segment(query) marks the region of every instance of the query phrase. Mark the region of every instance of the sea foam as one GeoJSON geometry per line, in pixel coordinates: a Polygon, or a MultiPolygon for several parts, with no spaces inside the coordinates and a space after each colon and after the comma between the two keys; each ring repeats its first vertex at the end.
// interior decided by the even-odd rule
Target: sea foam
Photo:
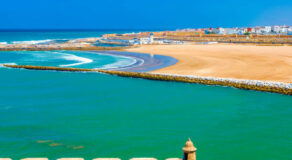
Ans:
{"type": "Polygon", "coordinates": [[[0,63],[0,67],[5,67],[2,65],[18,65],[15,63],[0,63]]]}
{"type": "Polygon", "coordinates": [[[108,55],[114,57],[118,59],[117,62],[109,64],[103,65],[102,67],[94,68],[95,69],[117,69],[121,68],[122,69],[132,66],[132,65],[138,63],[136,62],[141,62],[142,65],[144,62],[144,60],[139,58],[133,58],[125,56],[115,55],[100,53],[96,53],[94,54],[108,55]],[[130,63],[129,61],[130,59],[130,63]]]}
{"type": "Polygon", "coordinates": [[[35,44],[46,43],[54,41],[55,40],[49,39],[45,40],[38,40],[24,41],[16,41],[10,42],[13,44],[35,44]]]}
{"type": "Polygon", "coordinates": [[[79,62],[75,63],[69,64],[60,65],[58,66],[63,67],[75,66],[89,63],[93,62],[93,60],[88,58],[81,57],[74,55],[65,53],[61,53],[61,54],[65,55],[61,57],[66,60],[77,61],[79,62]]]}
{"type": "Polygon", "coordinates": [[[5,45],[9,43],[6,42],[0,42],[0,45],[5,45]]]}
{"type": "Polygon", "coordinates": [[[138,61],[135,59],[131,59],[131,62],[128,61],[130,60],[123,59],[123,60],[121,59],[117,61],[117,62],[109,64],[103,65],[102,67],[98,68],[95,69],[111,69],[122,68],[128,66],[130,66],[136,63],[138,61]]]}

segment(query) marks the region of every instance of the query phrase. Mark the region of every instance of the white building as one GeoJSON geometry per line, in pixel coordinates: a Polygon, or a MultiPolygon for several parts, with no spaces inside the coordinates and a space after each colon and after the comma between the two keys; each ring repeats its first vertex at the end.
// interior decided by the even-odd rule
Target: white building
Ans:
{"type": "Polygon", "coordinates": [[[234,28],[235,33],[239,35],[242,35],[247,32],[247,29],[245,28],[234,28]]]}
{"type": "Polygon", "coordinates": [[[265,27],[255,27],[255,33],[257,34],[261,34],[265,33],[265,27]]]}
{"type": "Polygon", "coordinates": [[[214,28],[211,30],[217,34],[224,34],[224,30],[226,29],[220,27],[218,28],[214,28]]]}
{"type": "Polygon", "coordinates": [[[153,33],[151,33],[149,38],[150,42],[150,44],[153,44],[154,40],[153,33]]]}
{"type": "Polygon", "coordinates": [[[235,34],[235,30],[232,28],[225,28],[224,30],[224,34],[228,34],[226,35],[231,34],[235,34]]]}
{"type": "Polygon", "coordinates": [[[281,31],[281,27],[279,26],[273,26],[272,29],[273,32],[279,33],[281,31]]]}
{"type": "Polygon", "coordinates": [[[288,31],[289,27],[287,26],[282,26],[280,32],[282,33],[286,33],[284,34],[288,33],[288,31]]]}
{"type": "Polygon", "coordinates": [[[140,43],[141,45],[146,44],[150,44],[150,38],[148,37],[142,37],[144,38],[140,38],[140,43]]]}
{"type": "Polygon", "coordinates": [[[256,28],[254,27],[251,28],[251,33],[256,33],[256,28]]]}
{"type": "Polygon", "coordinates": [[[154,38],[152,32],[149,37],[146,37],[140,38],[140,43],[141,45],[146,44],[153,44],[154,42],[154,38]]]}
{"type": "Polygon", "coordinates": [[[264,29],[265,34],[266,33],[270,33],[272,31],[272,27],[270,26],[265,26],[264,29]]]}

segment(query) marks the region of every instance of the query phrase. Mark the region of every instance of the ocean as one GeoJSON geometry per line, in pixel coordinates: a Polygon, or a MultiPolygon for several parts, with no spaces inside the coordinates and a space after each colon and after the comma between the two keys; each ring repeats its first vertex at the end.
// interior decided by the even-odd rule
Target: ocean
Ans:
{"type": "Polygon", "coordinates": [[[145,31],[146,30],[0,30],[0,44],[13,44],[24,43],[31,44],[44,43],[58,41],[62,42],[63,41],[81,38],[99,37],[103,34],[118,33],[118,34],[125,33],[130,33],[134,32],[145,31]]]}
{"type": "MultiPolygon", "coordinates": [[[[136,157],[154,157],[160,159],[175,157],[183,157],[182,148],[189,136],[197,148],[197,160],[206,160],[220,159],[229,160],[244,160],[248,159],[283,160],[291,159],[292,119],[292,96],[262,92],[237,89],[228,87],[172,82],[165,82],[115,76],[97,73],[38,71],[0,67],[0,157],[10,157],[15,159],[30,157],[47,157],[53,159],[64,157],[83,157],[87,159],[102,157],[118,157],[124,159],[136,157]]],[[[135,59],[127,57],[77,51],[11,51],[7,52],[0,52],[0,63],[32,65],[53,66],[84,68],[103,68],[120,67],[131,65],[135,59]]],[[[48,39],[47,37],[21,39],[24,33],[20,33],[18,38],[6,38],[0,37],[0,41],[9,43],[17,41],[31,41],[48,39]]],[[[65,39],[74,38],[76,33],[72,30],[72,36],[68,33],[56,33],[59,35],[68,34],[65,39]]],[[[91,32],[93,33],[84,35],[90,37],[104,33],[100,31],[91,32]]],[[[58,36],[49,39],[61,39],[58,36]]],[[[17,33],[10,33],[17,37],[17,33]]],[[[75,37],[83,37],[79,35],[75,37]]]]}

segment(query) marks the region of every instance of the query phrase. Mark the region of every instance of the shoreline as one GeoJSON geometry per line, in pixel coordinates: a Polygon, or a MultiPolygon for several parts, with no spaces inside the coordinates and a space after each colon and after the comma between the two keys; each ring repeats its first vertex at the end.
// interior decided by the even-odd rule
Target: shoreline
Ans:
{"type": "MultiPolygon", "coordinates": [[[[137,72],[149,72],[165,68],[173,65],[177,63],[179,61],[178,60],[170,56],[168,56],[153,54],[153,55],[145,53],[140,53],[121,51],[88,51],[90,52],[104,54],[116,56],[121,56],[135,59],[136,61],[135,63],[124,67],[121,67],[113,69],[112,70],[120,71],[137,72]]],[[[107,70],[109,69],[104,69],[107,70]]]]}
{"type": "Polygon", "coordinates": [[[278,93],[288,95],[292,95],[292,83],[272,82],[268,82],[255,80],[251,80],[229,79],[223,78],[201,77],[197,76],[175,75],[168,74],[150,73],[134,72],[122,71],[106,70],[96,69],[84,69],[72,68],[50,67],[39,66],[17,65],[11,65],[3,64],[4,67],[14,68],[18,68],[34,70],[53,70],[58,71],[81,72],[96,72],[125,77],[141,78],[146,79],[152,80],[169,81],[193,83],[209,85],[216,85],[232,87],[241,89],[261,91],[267,92],[278,93]]]}
{"type": "MultiPolygon", "coordinates": [[[[174,58],[169,56],[159,55],[153,54],[153,55],[145,53],[138,53],[122,51],[110,50],[111,51],[103,50],[102,51],[96,50],[90,50],[86,51],[82,50],[77,50],[82,53],[96,54],[107,55],[115,57],[122,57],[132,59],[135,61],[134,63],[125,65],[124,66],[120,66],[105,68],[98,68],[96,69],[113,70],[121,71],[138,72],[149,72],[157,70],[174,65],[178,62],[178,60],[174,58]]],[[[65,65],[59,65],[59,67],[69,67],[73,64],[65,65]]],[[[56,50],[59,51],[69,51],[67,50],[56,50]]],[[[0,53],[3,52],[10,52],[8,51],[0,51],[0,53]]],[[[8,63],[1,63],[4,64],[10,64],[8,63]]],[[[26,53],[26,50],[22,51],[26,53]]],[[[53,49],[52,52],[54,51],[53,49]]]]}
{"type": "Polygon", "coordinates": [[[292,60],[292,55],[286,51],[292,51],[292,47],[262,47],[258,48],[258,46],[224,45],[221,44],[217,45],[148,45],[135,48],[127,49],[123,51],[113,51],[115,50],[105,51],[90,50],[86,52],[112,55],[115,56],[122,56],[135,59],[136,63],[119,68],[99,69],[85,69],[73,68],[51,67],[30,66],[16,65],[2,65],[4,66],[14,68],[21,68],[37,70],[77,71],[86,72],[98,72],[120,76],[140,78],[155,80],[170,81],[226,86],[238,88],[278,93],[292,95],[292,64],[290,60],[292,60]],[[212,66],[215,72],[219,74],[224,73],[229,73],[230,69],[238,74],[231,74],[231,76],[218,76],[211,72],[205,72],[208,74],[196,74],[198,69],[205,71],[209,69],[208,65],[212,66]],[[254,75],[260,75],[261,71],[265,73],[262,79],[257,79],[252,77],[254,75]],[[285,80],[271,79],[269,75],[284,79],[285,80]],[[285,64],[273,63],[277,60],[282,63],[285,62],[285,64]],[[257,66],[257,61],[260,61],[261,67],[257,66]],[[243,63],[243,67],[249,67],[251,69],[240,68],[243,63]],[[260,53],[256,53],[255,51],[261,51],[260,53]],[[268,68],[272,66],[274,70],[268,68]],[[203,62],[206,65],[201,66],[203,62]],[[273,53],[278,50],[280,52],[273,53]],[[211,62],[207,61],[211,58],[211,62]],[[250,66],[249,62],[253,62],[250,66]],[[256,65],[255,69],[252,65],[256,65]],[[250,77],[246,78],[246,74],[250,77]],[[272,51],[267,50],[272,48],[272,51]],[[222,54],[222,48],[224,51],[222,54]],[[247,58],[242,60],[241,58],[247,58]],[[284,71],[281,67],[285,69],[284,71]]]}

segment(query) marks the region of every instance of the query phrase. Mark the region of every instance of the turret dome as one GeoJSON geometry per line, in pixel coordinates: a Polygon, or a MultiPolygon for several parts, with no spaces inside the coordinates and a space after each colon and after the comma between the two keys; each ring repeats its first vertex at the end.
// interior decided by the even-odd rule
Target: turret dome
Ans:
{"type": "Polygon", "coordinates": [[[185,145],[185,147],[183,149],[184,152],[193,152],[197,150],[194,146],[193,143],[190,138],[189,138],[185,145]]]}

